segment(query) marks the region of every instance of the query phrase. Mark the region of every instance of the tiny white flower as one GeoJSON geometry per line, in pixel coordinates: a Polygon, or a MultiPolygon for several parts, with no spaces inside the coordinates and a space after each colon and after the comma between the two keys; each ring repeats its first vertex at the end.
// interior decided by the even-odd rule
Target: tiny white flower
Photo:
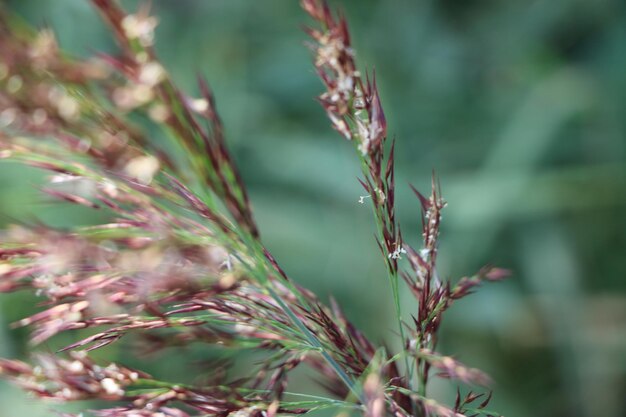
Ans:
{"type": "Polygon", "coordinates": [[[136,14],[131,14],[126,16],[125,16],[121,23],[123,29],[126,36],[130,39],[138,39],[142,46],[149,46],[153,43],[154,37],[154,30],[159,22],[155,17],[136,14]]]}
{"type": "Polygon", "coordinates": [[[343,76],[338,80],[338,84],[337,87],[340,91],[347,92],[351,92],[353,89],[354,85],[354,81],[352,77],[348,76],[343,76]]]}
{"type": "Polygon", "coordinates": [[[148,62],[141,67],[139,71],[138,78],[140,83],[150,86],[155,86],[164,79],[166,74],[164,69],[159,63],[155,62],[148,62]]]}
{"type": "Polygon", "coordinates": [[[371,198],[371,196],[370,195],[367,195],[363,196],[359,196],[358,203],[363,204],[364,204],[364,199],[367,198],[371,198]]]}
{"type": "Polygon", "coordinates": [[[74,395],[74,392],[70,389],[66,387],[61,390],[61,396],[62,396],[64,400],[69,400],[73,399],[74,395]]]}
{"type": "Polygon", "coordinates": [[[54,184],[63,183],[79,180],[80,178],[81,177],[69,174],[60,173],[62,174],[53,175],[50,179],[50,183],[54,184]]]}
{"type": "Polygon", "coordinates": [[[198,98],[200,99],[194,99],[190,100],[189,105],[190,108],[194,111],[198,113],[202,113],[207,111],[209,107],[209,104],[207,100],[203,98],[198,98]]]}
{"type": "Polygon", "coordinates": [[[68,94],[63,94],[60,99],[57,103],[57,110],[60,116],[64,119],[70,121],[75,121],[79,117],[80,113],[80,109],[79,102],[68,94]]]}
{"type": "Polygon", "coordinates": [[[401,256],[401,254],[405,254],[408,252],[402,247],[397,247],[396,250],[388,255],[388,258],[393,259],[402,259],[401,256]]]}
{"type": "Polygon", "coordinates": [[[158,103],[151,106],[148,112],[149,115],[152,120],[158,123],[162,123],[166,121],[169,116],[169,111],[165,105],[158,103]]]}
{"type": "Polygon", "coordinates": [[[159,169],[159,162],[154,156],[142,155],[132,159],[126,164],[125,169],[126,173],[132,177],[137,179],[140,183],[148,186],[159,169]]]}
{"type": "Polygon", "coordinates": [[[83,371],[84,370],[84,366],[82,362],[78,361],[72,361],[68,366],[68,370],[71,372],[75,373],[79,373],[83,371]]]}
{"type": "Polygon", "coordinates": [[[124,393],[123,392],[117,382],[116,382],[111,378],[104,378],[100,383],[102,387],[107,394],[114,395],[121,395],[124,393]]]}

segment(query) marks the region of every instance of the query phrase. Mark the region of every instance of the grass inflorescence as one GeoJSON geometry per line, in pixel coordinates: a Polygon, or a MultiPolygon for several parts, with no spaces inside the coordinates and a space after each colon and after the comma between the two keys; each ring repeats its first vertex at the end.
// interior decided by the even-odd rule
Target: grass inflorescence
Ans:
{"type": "Polygon", "coordinates": [[[0,291],[30,290],[42,299],[41,310],[15,324],[32,328],[32,346],[38,345],[63,332],[87,328],[92,333],[64,347],[57,355],[34,355],[35,366],[16,360],[0,359],[0,375],[39,397],[61,401],[100,400],[112,406],[92,411],[97,416],[230,416],[236,417],[290,415],[328,408],[378,417],[497,415],[486,410],[491,394],[469,391],[448,406],[429,397],[428,384],[434,376],[485,388],[490,383],[487,375],[437,351],[438,332],[447,308],[485,281],[502,280],[507,272],[493,267],[453,283],[437,276],[438,238],[444,201],[434,175],[430,193],[424,195],[413,188],[422,211],[423,225],[420,248],[404,242],[395,211],[394,143],[388,143],[387,124],[374,75],[359,71],[346,19],[333,13],[323,0],[302,0],[302,7],[315,23],[307,29],[316,68],[326,90],[318,97],[334,128],[353,144],[362,169],[360,182],[366,192],[358,202],[372,206],[378,244],[391,290],[397,321],[394,334],[400,338],[398,352],[369,339],[350,322],[334,300],[329,306],[291,279],[264,245],[252,211],[248,193],[228,149],[213,93],[204,79],[198,78],[199,98],[180,91],[152,49],[157,19],[144,8],[130,15],[111,0],[91,0],[117,39],[120,53],[80,61],[63,53],[49,28],[36,32],[4,13],[0,27],[0,158],[43,169],[51,174],[43,190],[50,198],[107,212],[105,223],[62,230],[51,225],[22,226],[3,231],[0,242],[0,291]],[[113,363],[97,363],[88,354],[127,337],[140,338],[143,349],[153,352],[197,343],[264,352],[266,359],[243,378],[230,379],[221,372],[201,384],[189,385],[159,380],[144,372],[113,363]],[[296,367],[308,367],[328,393],[323,397],[289,391],[289,376],[296,367]],[[144,114],[170,142],[157,141],[131,121],[133,114],[144,114]],[[400,299],[402,290],[414,295],[416,311],[403,311],[400,299]]]}

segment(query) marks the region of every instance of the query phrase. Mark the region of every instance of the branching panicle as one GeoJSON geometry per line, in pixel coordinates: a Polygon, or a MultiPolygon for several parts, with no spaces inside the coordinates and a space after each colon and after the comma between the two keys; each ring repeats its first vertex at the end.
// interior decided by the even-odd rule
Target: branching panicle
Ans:
{"type": "Polygon", "coordinates": [[[429,377],[435,376],[483,386],[489,383],[487,375],[435,350],[443,313],[454,301],[469,294],[484,281],[498,281],[507,275],[503,269],[487,268],[454,284],[439,278],[436,267],[441,211],[445,205],[435,179],[429,198],[414,190],[423,208],[422,246],[417,250],[404,241],[395,212],[394,142],[387,144],[387,125],[374,72],[363,75],[358,69],[345,17],[335,16],[324,0],[302,0],[302,6],[319,27],[306,29],[313,41],[314,64],[326,90],[318,97],[334,128],[354,144],[362,169],[362,185],[373,210],[379,247],[387,270],[397,316],[400,343],[378,346],[351,324],[334,300],[327,307],[311,292],[295,283],[262,243],[247,192],[226,144],[225,133],[209,84],[199,77],[200,98],[193,98],[178,89],[152,49],[157,19],[144,7],[129,15],[112,0],[91,0],[114,34],[121,51],[118,56],[102,55],[82,62],[62,54],[49,28],[35,34],[2,14],[0,25],[0,159],[19,162],[49,172],[48,183],[42,188],[47,198],[104,212],[106,222],[62,230],[51,225],[13,227],[3,232],[0,241],[0,292],[29,290],[41,298],[40,311],[14,324],[33,328],[31,343],[37,346],[63,332],[81,329],[90,333],[60,349],[68,356],[38,356],[38,368],[16,360],[0,360],[0,374],[37,396],[63,401],[94,399],[124,403],[92,412],[99,417],[187,417],[194,416],[271,417],[332,407],[354,410],[371,417],[496,415],[484,410],[491,396],[471,392],[449,407],[426,396],[429,377]],[[139,338],[144,354],[195,344],[219,345],[225,349],[252,349],[265,355],[266,360],[241,378],[232,377],[230,364],[220,364],[204,383],[192,386],[166,382],[116,364],[97,365],[86,353],[129,337],[139,338]],[[289,391],[289,378],[294,368],[308,366],[329,393],[328,399],[289,391]],[[170,141],[169,153],[130,121],[133,114],[144,114],[170,141]],[[415,298],[410,324],[404,320],[400,297],[402,280],[415,298]]]}

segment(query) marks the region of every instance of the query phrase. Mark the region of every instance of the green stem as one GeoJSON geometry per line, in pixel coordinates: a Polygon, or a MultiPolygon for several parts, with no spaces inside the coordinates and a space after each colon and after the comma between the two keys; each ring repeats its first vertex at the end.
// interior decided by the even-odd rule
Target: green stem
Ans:
{"type": "Polygon", "coordinates": [[[306,338],[312,347],[316,348],[342,381],[356,397],[363,403],[363,396],[356,388],[354,382],[336,361],[326,350],[323,345],[301,321],[292,310],[279,296],[269,284],[267,289],[272,297],[287,314],[291,320],[306,338]]]}
{"type": "MultiPolygon", "coordinates": [[[[336,360],[332,357],[319,339],[306,327],[289,306],[274,289],[272,281],[266,276],[266,268],[274,269],[273,265],[267,261],[262,249],[260,242],[243,231],[240,236],[245,244],[253,253],[255,259],[263,261],[254,266],[246,263],[241,258],[240,261],[247,267],[278,305],[287,315],[290,320],[296,327],[312,348],[318,351],[324,359],[332,368],[339,378],[359,401],[363,402],[363,394],[357,389],[353,380],[344,370],[336,360]]],[[[309,305],[308,301],[303,297],[291,282],[287,280],[282,281],[303,305],[309,305]]]]}

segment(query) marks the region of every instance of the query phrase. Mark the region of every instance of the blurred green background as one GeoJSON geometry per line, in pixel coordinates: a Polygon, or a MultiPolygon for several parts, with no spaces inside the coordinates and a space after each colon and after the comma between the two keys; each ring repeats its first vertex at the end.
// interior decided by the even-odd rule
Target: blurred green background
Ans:
{"type": "MultiPolygon", "coordinates": [[[[496,381],[492,408],[509,417],[575,417],[626,416],[626,2],[615,0],[456,0],[336,0],[349,19],[360,64],[375,68],[391,134],[397,136],[398,206],[404,237],[417,244],[420,224],[418,203],[406,184],[411,183],[428,193],[431,170],[436,169],[449,207],[445,210],[441,251],[441,275],[455,278],[472,273],[488,262],[514,270],[511,280],[485,287],[452,309],[444,326],[441,350],[490,373],[496,381]]],[[[376,341],[395,337],[387,278],[375,243],[370,209],[356,202],[362,191],[356,180],[360,171],[351,147],[332,130],[314,97],[322,91],[300,28],[307,21],[296,0],[152,0],[152,10],[161,20],[156,34],[157,52],[184,89],[195,91],[195,74],[201,72],[212,82],[233,151],[247,183],[265,242],[290,275],[325,299],[333,293],[355,323],[376,341]]],[[[98,51],[116,51],[111,37],[86,0],[12,0],[7,6],[34,24],[53,27],[62,47],[81,57],[98,51]]],[[[3,163],[0,167],[0,225],[38,218],[56,224],[68,224],[67,207],[43,203],[36,189],[42,173],[3,163]]],[[[31,298],[6,294],[0,298],[0,356],[19,357],[27,353],[24,330],[8,330],[8,325],[34,309],[31,298]]],[[[0,386],[0,417],[53,415],[48,409],[3,382],[0,386]]],[[[154,374],[182,376],[187,370],[174,360],[151,363],[154,374]]],[[[124,347],[111,347],[99,354],[133,363],[124,347]]],[[[126,9],[136,10],[137,1],[124,1],[126,9]]],[[[196,361],[208,352],[194,352],[196,361]]]]}

